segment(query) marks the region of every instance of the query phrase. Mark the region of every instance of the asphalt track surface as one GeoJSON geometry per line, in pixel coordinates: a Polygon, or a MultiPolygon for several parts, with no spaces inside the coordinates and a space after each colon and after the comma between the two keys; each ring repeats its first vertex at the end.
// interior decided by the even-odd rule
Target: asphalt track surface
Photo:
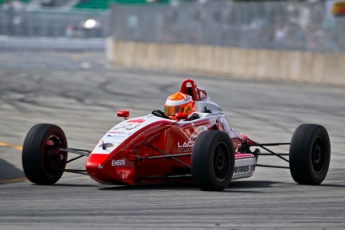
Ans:
{"type": "Polygon", "coordinates": [[[78,51],[76,52],[91,50],[95,51],[99,51],[104,50],[105,46],[105,40],[102,38],[60,38],[38,37],[26,37],[4,36],[0,36],[0,51],[16,51],[14,50],[20,51],[27,50],[25,51],[34,50],[39,50],[43,51],[48,49],[51,50],[78,51]]]}
{"type": "MultiPolygon", "coordinates": [[[[193,229],[345,229],[345,172],[344,168],[345,110],[345,89],[340,87],[236,80],[230,77],[112,68],[107,65],[102,53],[42,53],[38,54],[2,53],[0,59],[0,229],[180,229],[184,228],[193,229]],[[178,91],[181,81],[187,77],[192,78],[209,93],[210,97],[222,107],[233,127],[260,142],[289,142],[296,127],[303,123],[316,123],[325,126],[329,133],[332,146],[332,155],[329,174],[321,186],[303,186],[295,183],[286,169],[257,168],[253,178],[233,181],[224,192],[203,192],[193,185],[165,185],[136,187],[100,185],[86,176],[65,173],[62,179],[55,186],[37,186],[26,180],[21,167],[21,147],[27,131],[36,123],[51,123],[59,125],[66,133],[70,147],[92,149],[101,136],[111,127],[122,119],[116,117],[117,109],[129,109],[132,117],[150,113],[153,109],[161,109],[168,95],[178,91]]],[[[258,162],[262,164],[275,164],[286,166],[285,162],[275,158],[262,156],[258,162]]],[[[68,167],[83,169],[85,158],[68,167]]],[[[278,152],[287,150],[278,148],[278,152]]]]}

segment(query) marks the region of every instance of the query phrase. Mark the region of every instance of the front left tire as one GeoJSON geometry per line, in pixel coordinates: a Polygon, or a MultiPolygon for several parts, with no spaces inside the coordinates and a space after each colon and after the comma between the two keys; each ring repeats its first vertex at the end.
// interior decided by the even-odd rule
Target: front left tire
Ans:
{"type": "Polygon", "coordinates": [[[47,185],[56,183],[61,177],[65,169],[67,158],[67,152],[57,149],[60,147],[67,148],[67,141],[63,130],[58,126],[51,124],[37,124],[30,129],[25,138],[22,151],[22,164],[24,172],[28,180],[36,184],[47,185]]]}
{"type": "Polygon", "coordinates": [[[208,130],[201,133],[197,138],[194,144],[192,152],[191,161],[191,165],[192,177],[197,186],[202,190],[211,191],[221,191],[225,189],[229,184],[233,175],[235,159],[233,146],[229,135],[224,132],[215,130],[208,130]]]}

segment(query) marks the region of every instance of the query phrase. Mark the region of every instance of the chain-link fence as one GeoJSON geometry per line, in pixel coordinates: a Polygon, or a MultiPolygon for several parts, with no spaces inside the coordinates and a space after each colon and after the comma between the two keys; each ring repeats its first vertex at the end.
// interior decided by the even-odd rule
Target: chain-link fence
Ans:
{"type": "MultiPolygon", "coordinates": [[[[111,19],[108,11],[99,11],[27,10],[23,9],[19,11],[0,9],[0,46],[10,45],[14,42],[22,43],[22,38],[32,37],[32,39],[25,39],[24,43],[34,41],[36,37],[73,39],[96,38],[103,38],[111,34],[117,39],[131,41],[167,43],[176,43],[203,44],[249,48],[290,49],[323,52],[345,52],[345,18],[327,17],[325,2],[249,2],[209,1],[205,4],[200,4],[195,2],[183,3],[176,5],[112,5],[111,19]],[[18,40],[5,38],[6,42],[1,37],[5,35],[11,37],[15,36],[18,40]]],[[[55,45],[62,43],[62,39],[55,43],[52,39],[51,43],[55,45]]],[[[44,44],[50,45],[47,38],[44,44]]]]}
{"type": "Polygon", "coordinates": [[[0,13],[0,35],[35,37],[67,37],[90,38],[106,37],[109,32],[109,12],[99,12],[77,11],[40,10],[30,11],[23,10],[19,12],[11,10],[2,10],[0,13]]]}
{"type": "Polygon", "coordinates": [[[326,7],[324,2],[241,2],[209,1],[205,4],[193,3],[183,3],[176,5],[139,6],[112,5],[112,33],[115,39],[146,42],[203,44],[249,48],[257,48],[302,50],[320,52],[345,52],[345,18],[328,18],[326,12],[326,7]]]}

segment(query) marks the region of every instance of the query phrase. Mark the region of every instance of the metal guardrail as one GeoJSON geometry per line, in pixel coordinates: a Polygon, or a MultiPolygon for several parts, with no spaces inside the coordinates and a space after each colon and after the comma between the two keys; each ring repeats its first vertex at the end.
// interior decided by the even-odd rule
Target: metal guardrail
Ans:
{"type": "Polygon", "coordinates": [[[325,3],[321,1],[315,2],[241,2],[209,1],[205,4],[193,3],[183,3],[172,5],[155,5],[149,6],[141,5],[133,6],[112,4],[111,32],[116,39],[130,41],[164,43],[201,44],[247,48],[302,50],[316,52],[345,52],[345,19],[327,17],[325,3]]]}

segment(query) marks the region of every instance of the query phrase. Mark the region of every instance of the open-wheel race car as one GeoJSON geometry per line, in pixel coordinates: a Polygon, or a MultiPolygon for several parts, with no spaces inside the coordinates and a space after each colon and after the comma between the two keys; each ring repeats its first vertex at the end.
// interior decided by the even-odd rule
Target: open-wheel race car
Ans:
{"type": "Polygon", "coordinates": [[[330,141],[326,129],[322,126],[314,124],[302,124],[294,132],[290,143],[260,143],[252,140],[245,135],[233,129],[219,106],[211,101],[205,90],[197,86],[193,80],[187,79],[182,82],[180,91],[169,97],[165,105],[164,111],[156,110],[145,116],[129,119],[129,110],[118,110],[117,115],[126,119],[114,126],[101,138],[92,151],[72,148],[68,147],[65,135],[60,127],[50,124],[38,124],[32,127],[25,138],[22,153],[22,163],[25,174],[30,181],[37,184],[54,184],[59,180],[64,172],[86,174],[99,183],[108,184],[137,185],[177,182],[193,182],[202,190],[222,190],[228,187],[231,180],[252,177],[256,167],[286,168],[290,170],[292,177],[297,183],[315,185],[320,184],[326,177],[330,161],[330,141]],[[289,166],[277,166],[257,163],[260,155],[270,155],[278,157],[287,162],[289,166]],[[84,170],[66,168],[66,164],[84,156],[88,157],[84,170]],[[290,144],[289,153],[276,153],[267,147],[290,144]],[[79,156],[68,160],[68,152],[79,156]],[[259,149],[268,151],[262,154],[259,149]]]}

